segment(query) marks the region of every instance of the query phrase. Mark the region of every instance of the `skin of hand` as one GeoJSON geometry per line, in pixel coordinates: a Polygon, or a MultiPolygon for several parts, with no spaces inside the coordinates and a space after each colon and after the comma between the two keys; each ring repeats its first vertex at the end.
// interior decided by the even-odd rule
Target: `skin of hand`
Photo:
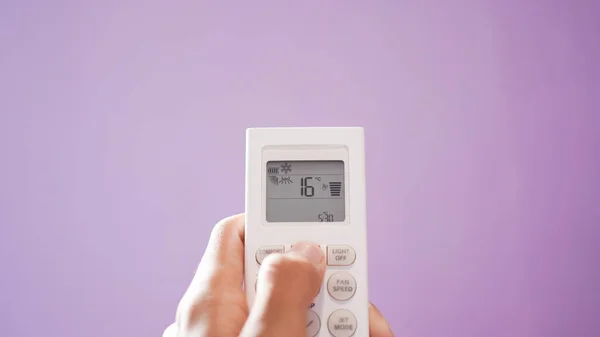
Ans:
{"type": "MultiPolygon", "coordinates": [[[[243,287],[244,273],[244,215],[240,214],[222,220],[214,227],[205,252],[191,283],[178,305],[175,322],[164,331],[163,337],[306,337],[305,321],[308,307],[316,295],[323,281],[326,266],[323,251],[315,244],[304,242],[294,244],[291,250],[283,254],[271,254],[264,259],[259,272],[256,298],[252,308],[248,307],[243,287]]],[[[376,307],[370,304],[369,311],[370,337],[394,337],[388,324],[376,307]]]]}

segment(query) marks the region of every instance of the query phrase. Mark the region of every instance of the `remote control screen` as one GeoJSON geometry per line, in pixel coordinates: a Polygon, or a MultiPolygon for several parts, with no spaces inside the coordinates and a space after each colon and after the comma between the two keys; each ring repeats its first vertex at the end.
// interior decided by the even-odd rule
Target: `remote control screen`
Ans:
{"type": "Polygon", "coordinates": [[[266,168],[266,218],[268,222],[343,222],[346,216],[345,209],[344,161],[269,161],[266,168]]]}

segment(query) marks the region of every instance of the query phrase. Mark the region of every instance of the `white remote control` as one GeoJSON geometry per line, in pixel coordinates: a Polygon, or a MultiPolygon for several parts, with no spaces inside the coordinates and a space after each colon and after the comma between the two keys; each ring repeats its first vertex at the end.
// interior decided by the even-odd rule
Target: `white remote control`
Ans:
{"type": "Polygon", "coordinates": [[[327,269],[322,287],[314,302],[307,310],[307,331],[309,337],[323,336],[346,337],[369,337],[367,265],[365,171],[364,131],[359,127],[307,127],[303,128],[255,128],[247,130],[246,167],[246,225],[245,248],[245,279],[247,298],[250,307],[254,299],[258,270],[262,261],[268,254],[286,252],[294,242],[311,241],[320,244],[326,255],[327,269]]]}

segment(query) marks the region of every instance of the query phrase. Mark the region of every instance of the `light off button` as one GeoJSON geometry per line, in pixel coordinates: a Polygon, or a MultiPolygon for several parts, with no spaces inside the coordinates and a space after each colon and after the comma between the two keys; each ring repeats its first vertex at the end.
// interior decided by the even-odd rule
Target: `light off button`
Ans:
{"type": "Polygon", "coordinates": [[[349,311],[344,309],[334,311],[329,317],[328,320],[328,329],[332,336],[337,337],[350,337],[354,335],[356,331],[357,327],[357,320],[355,316],[349,311]]]}
{"type": "Polygon", "coordinates": [[[255,257],[258,264],[262,264],[262,263],[266,256],[270,254],[277,253],[284,253],[285,249],[283,245],[274,245],[270,246],[264,246],[259,249],[256,253],[255,257]]]}
{"type": "Polygon", "coordinates": [[[345,245],[333,245],[327,247],[327,264],[331,266],[347,266],[353,264],[356,258],[356,254],[353,248],[349,246],[345,245]]]}
{"type": "Polygon", "coordinates": [[[338,272],[331,275],[327,283],[327,288],[329,293],[335,300],[344,301],[348,300],[353,297],[356,291],[356,282],[354,278],[350,273],[346,272],[338,272]]]}

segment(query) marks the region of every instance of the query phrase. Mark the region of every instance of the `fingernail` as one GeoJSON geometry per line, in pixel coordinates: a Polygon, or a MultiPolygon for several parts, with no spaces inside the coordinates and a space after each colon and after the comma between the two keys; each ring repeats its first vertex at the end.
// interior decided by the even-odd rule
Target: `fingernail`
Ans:
{"type": "Polygon", "coordinates": [[[319,266],[323,262],[324,254],[319,245],[309,242],[300,242],[295,244],[291,246],[290,252],[294,252],[302,255],[315,265],[319,266]]]}

